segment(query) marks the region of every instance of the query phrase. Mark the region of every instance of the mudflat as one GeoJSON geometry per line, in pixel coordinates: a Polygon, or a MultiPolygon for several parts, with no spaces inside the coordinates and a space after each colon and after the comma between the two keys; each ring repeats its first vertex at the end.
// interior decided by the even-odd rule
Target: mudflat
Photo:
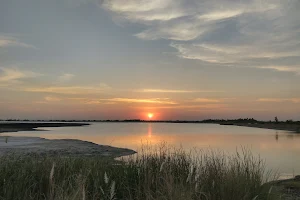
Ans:
{"type": "Polygon", "coordinates": [[[13,154],[22,155],[34,155],[57,156],[100,156],[116,158],[117,157],[129,155],[136,153],[135,151],[128,149],[122,148],[118,148],[104,145],[100,145],[90,142],[78,140],[69,139],[51,140],[46,139],[37,137],[18,137],[0,136],[0,156],[5,155],[13,154]]]}
{"type": "Polygon", "coordinates": [[[27,131],[33,131],[37,128],[50,127],[71,127],[86,126],[91,124],[85,123],[46,123],[47,122],[39,123],[31,123],[33,122],[27,123],[18,123],[12,122],[14,123],[0,123],[0,133],[6,132],[10,132],[27,131]]]}
{"type": "MultiPolygon", "coordinates": [[[[56,155],[61,156],[94,156],[117,157],[129,155],[136,153],[135,151],[129,149],[119,148],[104,145],[100,145],[90,142],[78,140],[70,139],[51,140],[37,137],[22,137],[0,136],[0,156],[9,154],[28,155],[41,155],[52,156],[56,155]]],[[[85,126],[90,124],[84,123],[0,123],[0,133],[7,132],[29,131],[33,131],[37,128],[50,127],[70,127],[85,126]]]]}

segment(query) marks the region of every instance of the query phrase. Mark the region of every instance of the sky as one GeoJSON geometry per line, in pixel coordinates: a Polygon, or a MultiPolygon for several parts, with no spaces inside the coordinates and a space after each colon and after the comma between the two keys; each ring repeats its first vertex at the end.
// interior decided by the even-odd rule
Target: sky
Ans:
{"type": "Polygon", "coordinates": [[[153,120],[199,120],[211,118],[254,118],[262,120],[273,120],[276,115],[281,120],[300,120],[300,0],[294,0],[125,0],[0,0],[0,118],[37,119],[147,119],[148,113],[153,113],[153,120]]]}

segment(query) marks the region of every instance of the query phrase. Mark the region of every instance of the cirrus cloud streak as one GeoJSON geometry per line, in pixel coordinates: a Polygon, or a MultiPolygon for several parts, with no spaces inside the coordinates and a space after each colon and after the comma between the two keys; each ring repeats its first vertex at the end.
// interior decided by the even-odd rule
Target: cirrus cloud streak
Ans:
{"type": "Polygon", "coordinates": [[[130,0],[125,3],[121,0],[104,0],[102,6],[113,14],[118,20],[142,25],[144,30],[133,35],[144,40],[152,40],[165,39],[169,41],[171,46],[177,51],[177,55],[181,58],[198,60],[202,62],[219,66],[228,66],[270,69],[282,72],[286,72],[299,73],[300,67],[294,63],[300,63],[300,44],[299,40],[300,36],[300,15],[299,10],[300,2],[296,0],[285,1],[277,0],[255,0],[243,1],[221,0],[210,1],[206,0],[201,1],[189,0],[156,0],[152,1],[138,0],[130,0]],[[277,63],[285,63],[281,65],[277,63]]]}

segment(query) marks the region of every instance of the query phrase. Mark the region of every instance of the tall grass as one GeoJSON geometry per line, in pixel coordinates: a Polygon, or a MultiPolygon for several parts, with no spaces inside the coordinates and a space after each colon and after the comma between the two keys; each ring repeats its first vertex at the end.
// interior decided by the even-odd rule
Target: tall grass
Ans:
{"type": "Polygon", "coordinates": [[[36,156],[26,157],[8,156],[0,158],[0,199],[52,199],[94,199],[111,200],[115,199],[144,200],[167,200],[191,200],[195,199],[212,200],[244,200],[257,198],[260,192],[262,184],[266,181],[264,177],[266,173],[263,161],[258,157],[253,156],[250,151],[244,149],[234,155],[227,155],[221,152],[211,151],[196,151],[192,153],[188,153],[180,149],[171,148],[166,145],[162,145],[155,149],[146,146],[135,156],[127,157],[125,161],[116,161],[99,157],[46,157],[36,156]]]}

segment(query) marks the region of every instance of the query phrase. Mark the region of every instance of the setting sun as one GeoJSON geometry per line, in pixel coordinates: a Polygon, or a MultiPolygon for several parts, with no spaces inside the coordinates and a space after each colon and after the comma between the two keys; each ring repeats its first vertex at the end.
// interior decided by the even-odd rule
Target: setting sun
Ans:
{"type": "Polygon", "coordinates": [[[153,118],[153,113],[148,113],[148,118],[151,119],[153,118]]]}

